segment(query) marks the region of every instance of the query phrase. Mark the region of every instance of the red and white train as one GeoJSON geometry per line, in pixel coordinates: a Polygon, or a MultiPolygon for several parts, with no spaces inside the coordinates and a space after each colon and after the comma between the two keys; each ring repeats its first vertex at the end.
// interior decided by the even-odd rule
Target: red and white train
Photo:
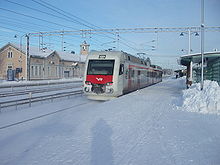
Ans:
{"type": "Polygon", "coordinates": [[[88,56],[86,62],[85,69],[85,73],[83,83],[83,90],[89,99],[100,100],[108,100],[132,91],[154,84],[162,81],[162,71],[161,67],[150,64],[150,60],[144,60],[134,56],[128,54],[124,52],[116,51],[92,51],[88,56]]]}

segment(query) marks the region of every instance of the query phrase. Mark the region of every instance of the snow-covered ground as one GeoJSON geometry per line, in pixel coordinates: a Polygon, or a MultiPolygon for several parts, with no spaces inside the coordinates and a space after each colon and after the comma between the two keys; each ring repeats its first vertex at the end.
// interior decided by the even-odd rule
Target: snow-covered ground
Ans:
{"type": "Polygon", "coordinates": [[[58,101],[54,103],[39,105],[30,108],[13,111],[4,112],[0,114],[0,164],[6,165],[40,165],[44,164],[51,165],[58,165],[62,164],[67,165],[136,165],[150,164],[161,165],[198,165],[220,165],[220,115],[214,114],[210,114],[192,113],[184,110],[183,102],[185,97],[182,91],[185,87],[183,79],[168,79],[163,82],[129,94],[107,102],[89,101],[84,97],[74,97],[68,100],[58,101]],[[19,122],[24,120],[28,121],[10,127],[2,128],[13,123],[19,122]]]}

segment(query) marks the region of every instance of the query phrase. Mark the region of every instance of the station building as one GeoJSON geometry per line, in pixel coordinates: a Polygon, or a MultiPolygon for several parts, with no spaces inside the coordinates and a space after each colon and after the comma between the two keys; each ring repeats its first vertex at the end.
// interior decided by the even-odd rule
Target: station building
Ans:
{"type": "MultiPolygon", "coordinates": [[[[85,41],[81,46],[81,51],[79,55],[74,53],[61,52],[54,50],[45,49],[40,51],[39,48],[34,47],[30,47],[30,52],[29,50],[30,58],[30,80],[35,80],[56,79],[69,78],[78,77],[82,77],[84,71],[85,61],[87,56],[89,52],[89,46],[85,41]]],[[[26,46],[16,45],[17,44],[8,43],[0,49],[0,79],[13,80],[13,78],[20,79],[27,79],[27,72],[26,46]]]]}
{"type": "MultiPolygon", "coordinates": [[[[192,84],[193,83],[197,83],[201,81],[201,53],[197,53],[199,54],[193,54],[181,56],[180,60],[180,64],[186,66],[187,68],[187,72],[186,76],[187,78],[186,82],[187,86],[192,84]]],[[[206,80],[217,81],[220,86],[220,52],[218,51],[215,52],[210,52],[204,53],[204,75],[204,80],[206,80]]]]}

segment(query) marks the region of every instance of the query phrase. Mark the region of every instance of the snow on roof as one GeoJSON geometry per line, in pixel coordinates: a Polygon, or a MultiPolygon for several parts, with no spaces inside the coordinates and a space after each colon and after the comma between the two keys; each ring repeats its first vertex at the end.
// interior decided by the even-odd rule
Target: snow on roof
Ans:
{"type": "MultiPolygon", "coordinates": [[[[45,58],[54,52],[55,52],[59,55],[62,60],[73,61],[85,62],[87,56],[83,55],[80,58],[80,55],[66,52],[51,50],[52,49],[47,49],[39,50],[39,48],[32,46],[30,46],[29,50],[29,54],[32,56],[42,57],[45,58]]],[[[21,45],[9,43],[12,46],[19,50],[20,50],[25,53],[26,51],[26,45],[21,45]]]]}
{"type": "Polygon", "coordinates": [[[68,52],[56,51],[58,55],[59,55],[61,59],[70,61],[74,61],[85,62],[86,56],[85,55],[81,55],[81,56],[77,54],[69,53],[68,52]]]}
{"type": "Polygon", "coordinates": [[[30,51],[29,49],[30,53],[30,55],[34,56],[45,57],[49,56],[50,54],[54,52],[54,50],[46,49],[42,50],[38,50],[40,49],[35,47],[30,47],[30,51]]]}

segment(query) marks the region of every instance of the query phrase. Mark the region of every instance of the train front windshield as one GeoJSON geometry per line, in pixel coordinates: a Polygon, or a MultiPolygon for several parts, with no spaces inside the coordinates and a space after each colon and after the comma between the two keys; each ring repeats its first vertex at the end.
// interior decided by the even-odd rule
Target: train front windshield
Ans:
{"type": "Polygon", "coordinates": [[[113,75],[114,66],[115,60],[89,60],[87,72],[87,75],[113,75]]]}

